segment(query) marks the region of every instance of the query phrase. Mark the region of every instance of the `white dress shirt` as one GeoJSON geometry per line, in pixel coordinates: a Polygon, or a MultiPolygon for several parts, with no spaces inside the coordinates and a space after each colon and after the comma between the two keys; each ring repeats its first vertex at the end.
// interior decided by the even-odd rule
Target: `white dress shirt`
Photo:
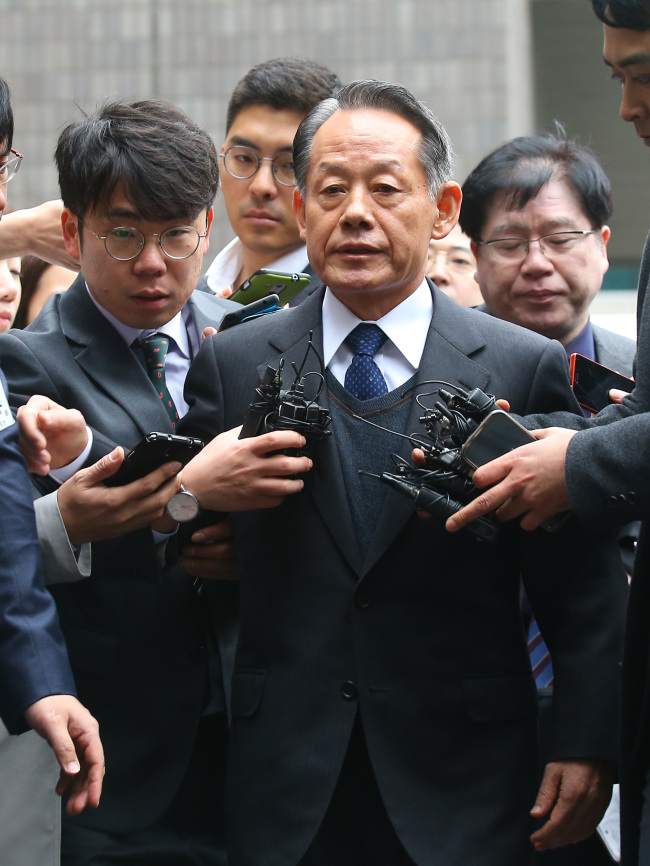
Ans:
{"type": "MultiPolygon", "coordinates": [[[[235,282],[243,266],[243,248],[239,238],[235,238],[218,253],[206,272],[206,278],[209,286],[216,294],[220,294],[222,290],[228,288],[233,291],[238,287],[235,282]]],[[[269,263],[270,267],[286,273],[303,273],[309,264],[305,244],[269,263]]]]}
{"type": "MultiPolygon", "coordinates": [[[[384,316],[375,322],[387,335],[387,339],[373,358],[383,375],[389,392],[403,384],[413,376],[419,367],[433,313],[433,298],[426,278],[413,293],[384,316]]],[[[354,354],[345,342],[348,335],[362,321],[334,296],[328,287],[325,293],[322,310],[324,364],[340,383],[344,385],[345,375],[354,354]]]]}

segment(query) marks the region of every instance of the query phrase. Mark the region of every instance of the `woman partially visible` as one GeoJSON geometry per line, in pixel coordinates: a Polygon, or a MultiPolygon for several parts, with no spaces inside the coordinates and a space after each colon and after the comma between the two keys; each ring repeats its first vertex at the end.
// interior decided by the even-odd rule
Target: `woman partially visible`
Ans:
{"type": "Polygon", "coordinates": [[[22,260],[22,295],[14,323],[14,327],[23,329],[34,320],[48,299],[55,294],[65,291],[72,283],[77,275],[76,272],[60,266],[51,264],[33,255],[25,255],[22,260]]]}

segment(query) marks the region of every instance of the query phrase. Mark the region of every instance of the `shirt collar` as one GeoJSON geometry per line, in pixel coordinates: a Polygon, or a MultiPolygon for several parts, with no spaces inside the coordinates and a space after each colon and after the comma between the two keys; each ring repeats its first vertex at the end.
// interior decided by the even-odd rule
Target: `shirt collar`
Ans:
{"type": "Polygon", "coordinates": [[[592,359],[595,358],[595,347],[593,331],[590,318],[582,332],[565,346],[565,350],[568,358],[574,353],[580,354],[592,359]]]}
{"type": "Polygon", "coordinates": [[[124,324],[102,306],[93,296],[86,282],[86,288],[90,298],[98,310],[116,330],[129,346],[138,338],[145,338],[157,333],[162,332],[174,341],[179,352],[187,358],[192,358],[192,352],[188,335],[188,325],[192,321],[188,304],[167,323],[155,329],[142,329],[134,328],[124,324]]]}
{"type": "MultiPolygon", "coordinates": [[[[433,313],[433,298],[428,282],[424,278],[419,287],[403,301],[375,323],[385,332],[388,338],[414,368],[419,366],[426,341],[433,313]]],[[[322,310],[323,332],[323,359],[326,368],[350,332],[362,321],[356,316],[326,288],[322,310]]]]}
{"type": "MultiPolygon", "coordinates": [[[[206,278],[209,286],[216,294],[226,288],[230,288],[234,291],[238,287],[234,284],[243,265],[243,248],[239,238],[235,238],[218,253],[206,272],[206,278]]],[[[281,256],[268,265],[274,269],[288,273],[299,273],[304,271],[309,263],[305,244],[281,256]]]]}

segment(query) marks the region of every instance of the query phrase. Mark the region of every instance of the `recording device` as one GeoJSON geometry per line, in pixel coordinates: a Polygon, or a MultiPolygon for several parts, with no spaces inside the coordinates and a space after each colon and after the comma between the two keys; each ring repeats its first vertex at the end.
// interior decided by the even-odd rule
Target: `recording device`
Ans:
{"type": "Polygon", "coordinates": [[[204,444],[201,439],[159,432],[151,432],[144,437],[125,457],[123,462],[115,474],[104,481],[105,486],[122,486],[143,477],[168,462],[179,462],[184,466],[200,452],[204,444]]]}
{"type": "Polygon", "coordinates": [[[284,306],[289,302],[310,283],[310,275],[303,273],[288,273],[267,269],[260,269],[253,274],[236,289],[231,296],[230,300],[246,305],[272,294],[279,295],[278,306],[284,306]]]}
{"type": "Polygon", "coordinates": [[[609,390],[615,388],[629,393],[635,388],[635,381],[582,355],[574,353],[570,357],[570,368],[571,386],[580,405],[593,412],[597,412],[611,404],[608,394],[609,390]]]}
{"type": "Polygon", "coordinates": [[[328,409],[319,405],[318,400],[322,392],[325,380],[323,373],[311,372],[302,376],[302,371],[310,351],[315,353],[323,370],[324,366],[310,336],[308,346],[300,368],[296,369],[294,364],[294,379],[289,388],[283,388],[284,359],[280,360],[278,368],[268,366],[256,391],[257,399],[252,402],[245,413],[240,439],[252,437],[277,430],[296,430],[306,438],[306,445],[299,449],[291,449],[286,452],[294,456],[310,455],[314,444],[330,434],[331,416],[328,409]],[[314,387],[309,387],[312,383],[308,381],[311,377],[314,381],[314,387]]]}
{"type": "Polygon", "coordinates": [[[231,312],[227,313],[222,320],[218,330],[219,333],[242,322],[252,320],[281,309],[279,302],[279,298],[277,294],[271,294],[231,312]]]}
{"type": "MultiPolygon", "coordinates": [[[[496,398],[477,389],[467,392],[457,386],[435,380],[424,384],[445,385],[434,392],[416,395],[416,401],[424,411],[420,421],[426,431],[405,436],[414,448],[420,448],[424,454],[424,467],[415,467],[396,454],[391,455],[396,471],[373,476],[410,498],[417,507],[445,520],[481,494],[472,482],[473,468],[501,456],[516,447],[535,440],[533,436],[506,412],[496,407],[496,398]],[[422,401],[436,393],[438,398],[432,407],[427,407],[422,401]],[[456,393],[452,393],[445,388],[453,388],[456,393]]],[[[500,532],[500,523],[487,516],[483,516],[467,525],[466,531],[483,541],[496,542],[500,532]]],[[[553,518],[543,527],[550,530],[557,528],[557,521],[553,518]]],[[[357,416],[367,423],[373,423],[357,416]]]]}

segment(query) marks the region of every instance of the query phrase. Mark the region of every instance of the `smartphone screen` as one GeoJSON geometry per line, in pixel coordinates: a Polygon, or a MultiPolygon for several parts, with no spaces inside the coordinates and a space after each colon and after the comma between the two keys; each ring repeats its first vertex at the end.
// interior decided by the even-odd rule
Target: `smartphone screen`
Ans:
{"type": "Polygon", "coordinates": [[[611,404],[608,394],[609,390],[614,388],[629,392],[633,391],[635,384],[634,380],[623,375],[580,354],[572,354],[570,358],[570,366],[571,384],[577,399],[581,406],[593,412],[597,412],[611,404]]]}
{"type": "Polygon", "coordinates": [[[520,446],[535,440],[531,433],[527,430],[508,413],[500,409],[496,409],[483,420],[476,430],[467,440],[462,449],[462,456],[472,467],[476,468],[520,446]]]}
{"type": "Polygon", "coordinates": [[[287,273],[261,268],[232,293],[230,300],[246,305],[271,294],[279,295],[279,303],[282,307],[289,302],[310,283],[310,275],[302,273],[287,273]]]}

